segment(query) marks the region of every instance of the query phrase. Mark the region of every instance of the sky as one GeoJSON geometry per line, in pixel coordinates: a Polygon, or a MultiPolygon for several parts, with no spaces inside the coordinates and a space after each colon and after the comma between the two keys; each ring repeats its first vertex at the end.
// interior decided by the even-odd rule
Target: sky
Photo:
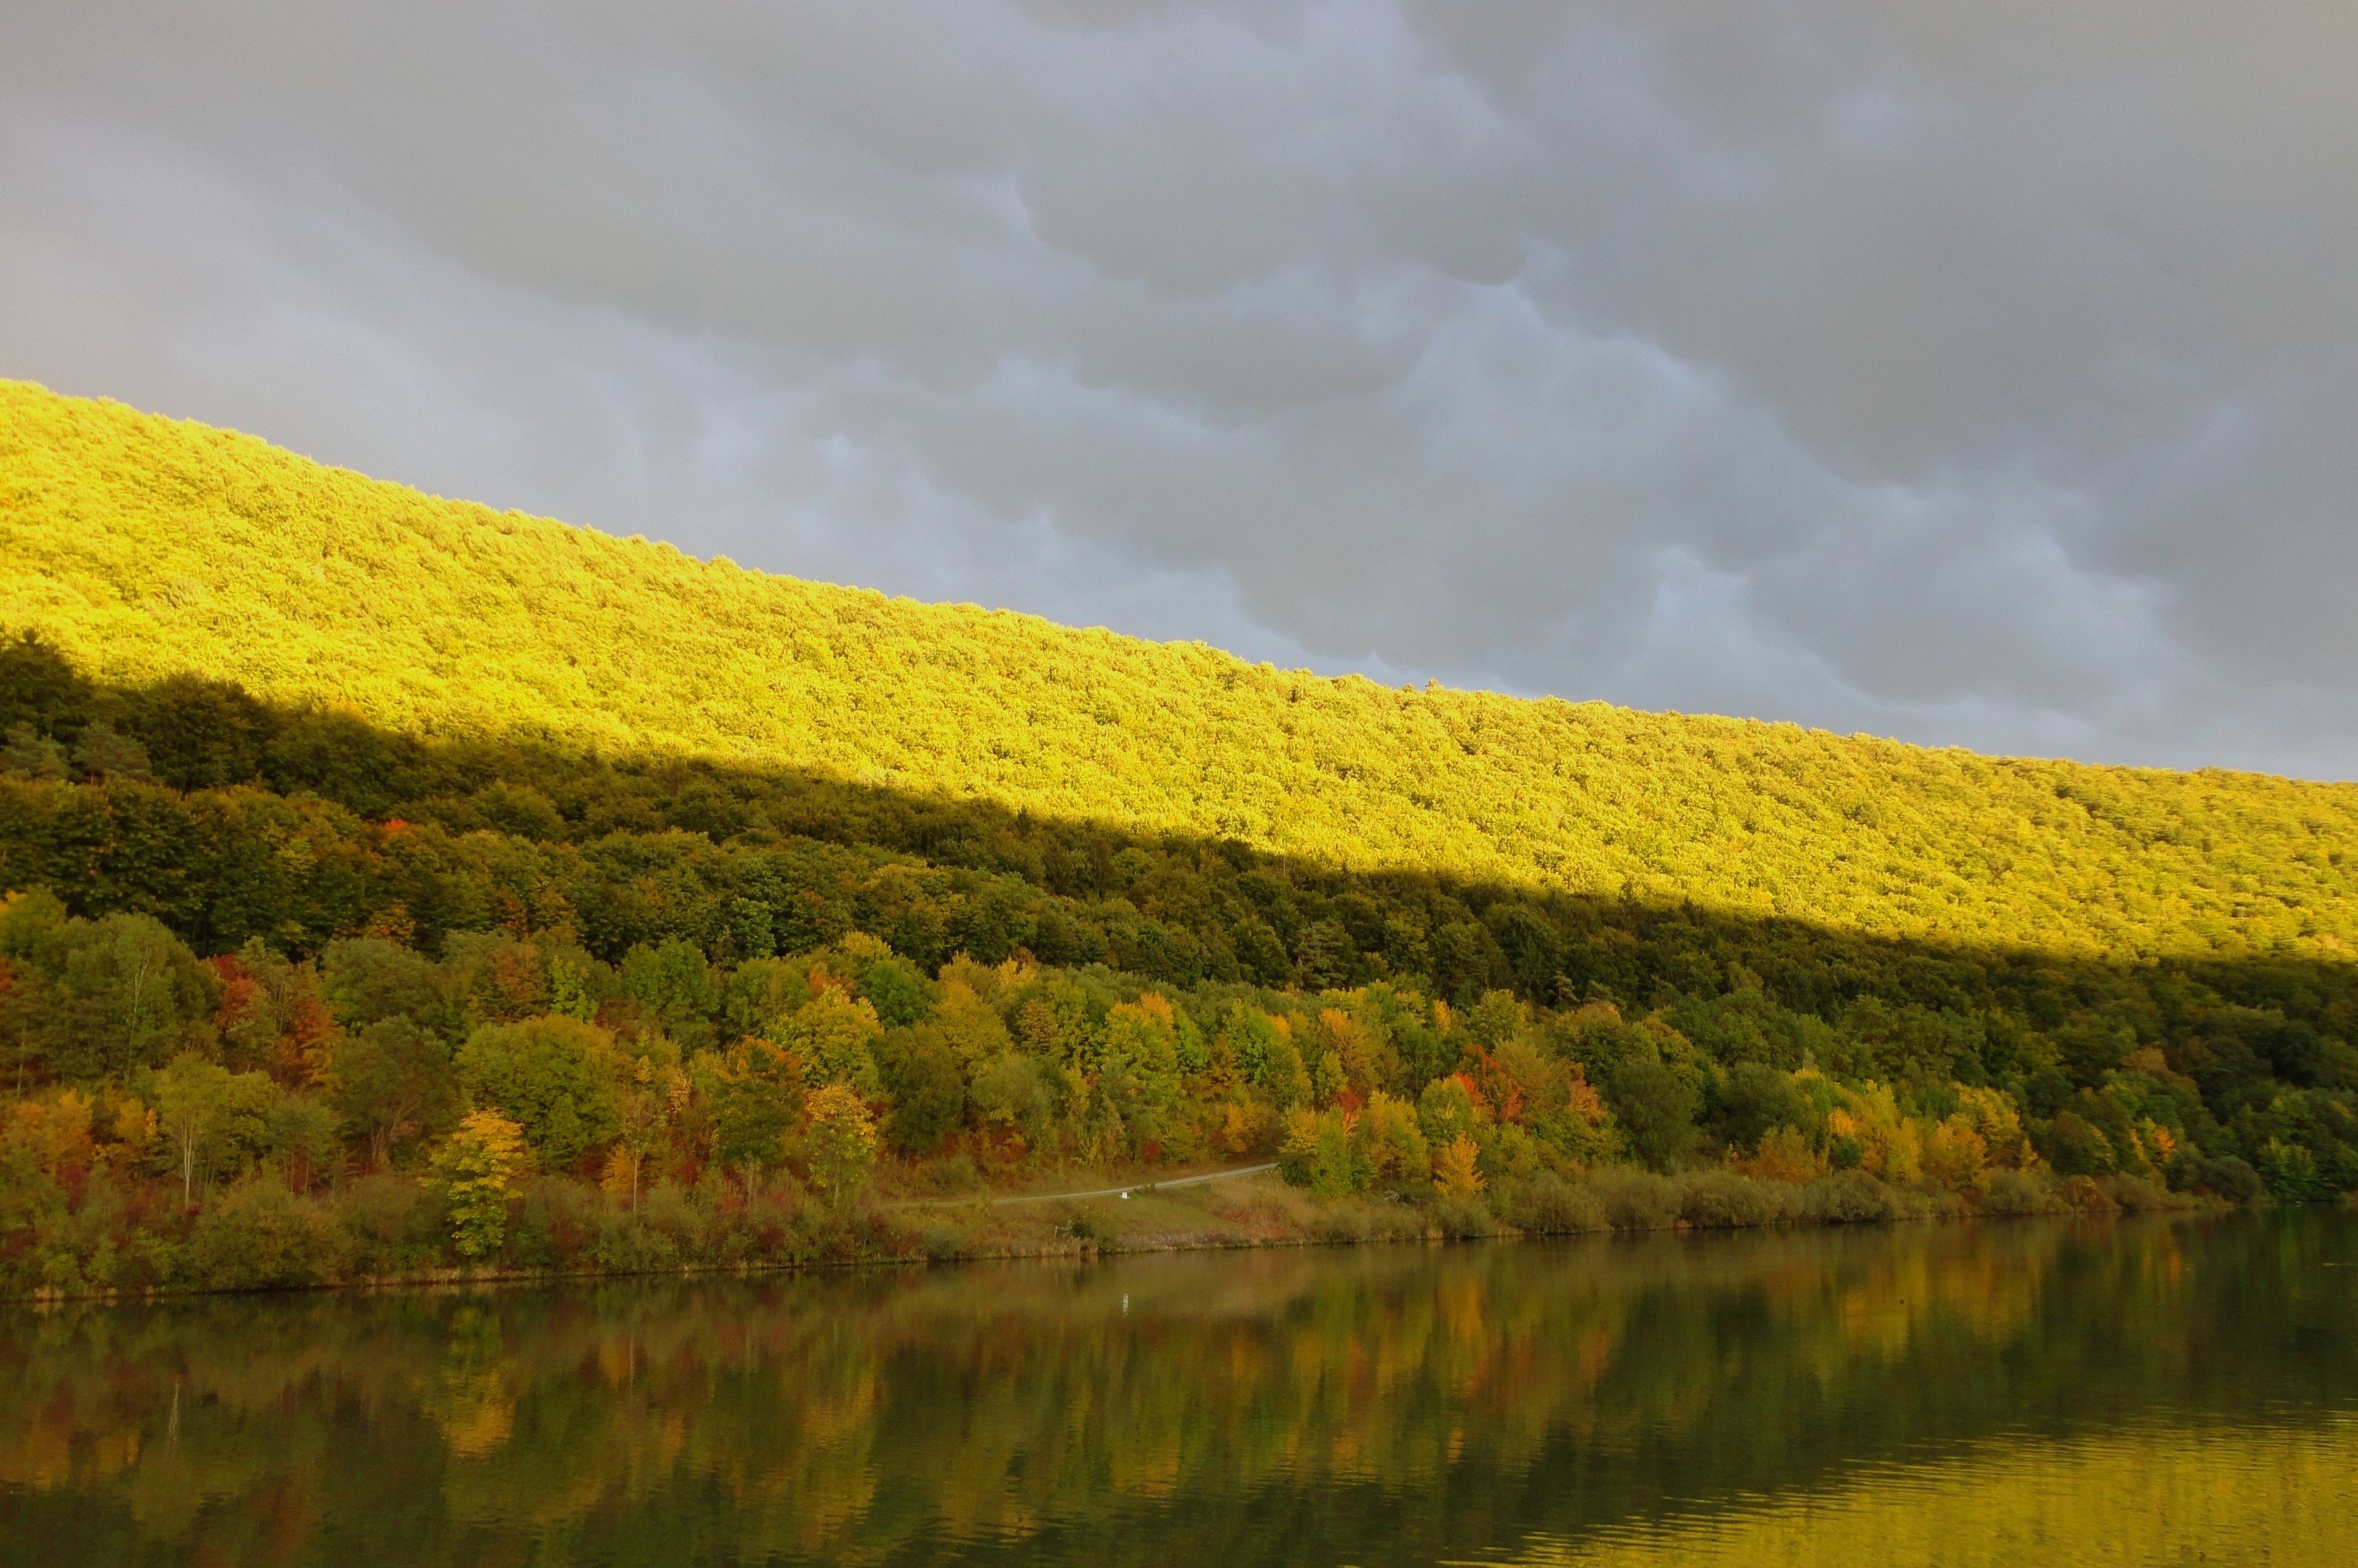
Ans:
{"type": "Polygon", "coordinates": [[[401,4],[0,0],[0,374],[251,431],[326,462],[782,572],[1219,645],[1286,666],[1779,719],[1985,751],[2358,778],[2358,6],[2277,0],[1839,3],[1170,5],[1112,0],[401,4]]]}

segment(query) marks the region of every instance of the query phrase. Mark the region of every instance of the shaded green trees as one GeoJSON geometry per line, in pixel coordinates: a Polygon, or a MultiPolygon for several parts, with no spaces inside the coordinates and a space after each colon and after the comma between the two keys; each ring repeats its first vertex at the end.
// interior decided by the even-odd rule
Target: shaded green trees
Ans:
{"type": "Polygon", "coordinates": [[[267,1147],[279,1090],[260,1074],[235,1075],[192,1054],[185,1054],[144,1079],[145,1098],[153,1104],[166,1144],[164,1154],[178,1174],[183,1205],[194,1205],[199,1182],[222,1164],[236,1168],[267,1147]]]}
{"type": "Polygon", "coordinates": [[[435,1130],[454,1108],[462,1087],[447,1042],[433,1030],[404,1013],[375,1020],[342,1034],[330,1060],[327,1073],[332,1103],[353,1135],[366,1143],[375,1167],[387,1166],[398,1141],[435,1130]]]}
{"type": "Polygon", "coordinates": [[[544,1165],[556,1170],[572,1166],[593,1148],[611,1141],[621,1130],[617,1076],[620,1065],[611,1035],[594,1025],[566,1017],[549,1017],[509,1024],[485,1024],[473,1029],[454,1058],[459,1086],[475,1105],[501,1111],[523,1128],[523,1136],[544,1165]]]}
{"type": "Polygon", "coordinates": [[[90,921],[69,916],[59,901],[38,892],[9,896],[0,906],[0,962],[7,965],[8,985],[0,994],[0,1026],[16,1077],[92,1080],[158,1065],[197,1043],[220,989],[213,974],[163,925],[148,915],[118,913],[90,921]]]}

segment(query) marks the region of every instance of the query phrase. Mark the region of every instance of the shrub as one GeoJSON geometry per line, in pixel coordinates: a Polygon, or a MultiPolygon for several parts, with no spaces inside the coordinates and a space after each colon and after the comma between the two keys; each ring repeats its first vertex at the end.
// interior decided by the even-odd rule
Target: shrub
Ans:
{"type": "Polygon", "coordinates": [[[2118,1213],[2118,1206],[2109,1193],[2093,1178],[2086,1175],[2075,1175],[2066,1179],[2061,1185],[2058,1195],[2065,1207],[2075,1212],[2093,1216],[2110,1216],[2118,1213]]]}
{"type": "Polygon", "coordinates": [[[1455,1239],[1466,1239],[1496,1234],[1500,1227],[1496,1217],[1479,1195],[1470,1193],[1454,1193],[1443,1195],[1431,1208],[1432,1221],[1444,1237],[1455,1239]]]}
{"type": "Polygon", "coordinates": [[[1319,1240],[1339,1244],[1355,1244],[1368,1239],[1374,1227],[1365,1208],[1353,1205],[1337,1205],[1325,1214],[1313,1217],[1308,1223],[1312,1233],[1319,1240]]]}
{"type": "Polygon", "coordinates": [[[2232,1203],[2250,1205],[2266,1196],[2266,1185],[2258,1173],[2245,1161],[2233,1156],[2204,1159],[2196,1169],[2195,1184],[2197,1191],[2207,1191],[2232,1203]]]}
{"type": "Polygon", "coordinates": [[[668,1180],[657,1184],[644,1194],[633,1211],[643,1225],[671,1237],[684,1247],[690,1246],[703,1229],[708,1212],[699,1207],[689,1192],[668,1180]]]}
{"type": "Polygon", "coordinates": [[[332,1217],[318,1204],[293,1195],[276,1178],[259,1177],[240,1184],[208,1208],[197,1222],[191,1255],[198,1279],[211,1289],[243,1290],[316,1286],[340,1278],[347,1263],[346,1244],[332,1217]]]}
{"type": "Polygon", "coordinates": [[[2002,1169],[1985,1172],[1980,1184],[1978,1205],[1981,1213],[1999,1217],[2019,1217],[2057,1212],[2062,1204],[2050,1184],[2025,1172],[2002,1169]]]}
{"type": "Polygon", "coordinates": [[[414,1181],[382,1173],[364,1176],[347,1184],[332,1200],[338,1224],[344,1236],[352,1271],[362,1276],[386,1276],[419,1266],[439,1248],[445,1217],[431,1195],[414,1181]]]}
{"type": "Polygon", "coordinates": [[[1677,1183],[1680,1217],[1695,1227],[1743,1227],[1774,1223],[1788,1217],[1790,1201],[1784,1195],[1785,1189],[1725,1171],[1705,1171],[1690,1173],[1677,1183]]]}
{"type": "Polygon", "coordinates": [[[919,1165],[913,1173],[917,1186],[929,1195],[959,1195],[977,1191],[984,1183],[971,1158],[963,1153],[930,1160],[919,1165]]]}
{"type": "Polygon", "coordinates": [[[2141,1176],[2123,1175],[2102,1179],[2098,1184],[2121,1211],[2134,1213],[2154,1212],[2191,1207],[2191,1200],[2181,1195],[2172,1193],[2161,1184],[2141,1176]]]}
{"type": "Polygon", "coordinates": [[[1544,1173],[1520,1187],[1509,1213],[1514,1224],[1524,1230],[1543,1234],[1593,1233],[1611,1227],[1603,1206],[1590,1187],[1574,1185],[1552,1173],[1544,1173]]]}
{"type": "Polygon", "coordinates": [[[600,1238],[610,1205],[600,1191],[569,1180],[543,1178],[524,1182],[509,1212],[502,1256],[506,1262],[520,1267],[561,1267],[575,1263],[600,1238]]]}
{"type": "Polygon", "coordinates": [[[643,1210],[632,1210],[608,1214],[591,1254],[600,1270],[612,1273],[641,1273],[665,1271],[678,1266],[681,1251],[676,1233],[649,1222],[643,1210]]]}
{"type": "Polygon", "coordinates": [[[1633,1231],[1670,1228],[1679,1215],[1676,1193],[1671,1181],[1650,1173],[1623,1168],[1596,1173],[1588,1185],[1612,1229],[1633,1231]]]}
{"type": "Polygon", "coordinates": [[[1896,1208],[1890,1188],[1861,1169],[1837,1172],[1810,1184],[1802,1192],[1801,1214],[1807,1218],[1823,1224],[1871,1223],[1893,1218],[1896,1208]]]}
{"type": "Polygon", "coordinates": [[[1087,1246],[1102,1246],[1118,1239],[1119,1232],[1109,1217],[1077,1204],[1063,1206],[1056,1228],[1087,1246]]]}

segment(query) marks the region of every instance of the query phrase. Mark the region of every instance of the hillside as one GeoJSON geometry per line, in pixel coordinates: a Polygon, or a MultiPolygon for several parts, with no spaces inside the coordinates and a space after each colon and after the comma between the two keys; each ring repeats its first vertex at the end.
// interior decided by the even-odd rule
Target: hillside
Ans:
{"type": "Polygon", "coordinates": [[[1271,1159],[1311,1194],[1126,1206],[1205,1241],[1758,1224],[2330,1197],[2358,1184],[2358,900],[2351,897],[2358,787],[1985,758],[1768,725],[1321,678],[1177,646],[780,579],[327,470],[245,438],[0,383],[0,1292],[299,1284],[462,1268],[598,1271],[1120,1245],[1121,1233],[1039,1205],[1022,1221],[915,1206],[1001,1184],[1077,1191],[1138,1172],[1271,1159]]]}
{"type": "Polygon", "coordinates": [[[1198,644],[1159,644],[968,607],[926,605],[693,560],[670,547],[437,498],[305,460],[253,438],[0,383],[0,627],[37,630],[102,682],[132,685],[186,671],[237,681],[266,701],[329,703],[421,738],[532,737],[560,748],[788,766],[879,789],[966,799],[1132,832],[1226,838],[1327,867],[1412,870],[1568,893],[1679,901],[1738,916],[1790,915],[1872,935],[2126,957],[2268,950],[2338,959],[2358,943],[2358,787],[1993,758],[1773,725],[1444,690],[1407,691],[1252,665],[1198,644]]]}

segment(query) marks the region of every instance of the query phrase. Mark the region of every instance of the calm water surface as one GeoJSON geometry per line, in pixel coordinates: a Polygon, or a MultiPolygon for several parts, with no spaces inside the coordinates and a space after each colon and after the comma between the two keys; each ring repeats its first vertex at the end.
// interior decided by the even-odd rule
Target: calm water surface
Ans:
{"type": "Polygon", "coordinates": [[[2056,1223],[1248,1254],[449,1294],[205,1299],[138,1308],[0,1309],[0,1563],[641,1564],[763,1563],[1125,1564],[2335,1563],[2358,1557],[2358,1215],[2303,1211],[2098,1226],[2056,1223]]]}

